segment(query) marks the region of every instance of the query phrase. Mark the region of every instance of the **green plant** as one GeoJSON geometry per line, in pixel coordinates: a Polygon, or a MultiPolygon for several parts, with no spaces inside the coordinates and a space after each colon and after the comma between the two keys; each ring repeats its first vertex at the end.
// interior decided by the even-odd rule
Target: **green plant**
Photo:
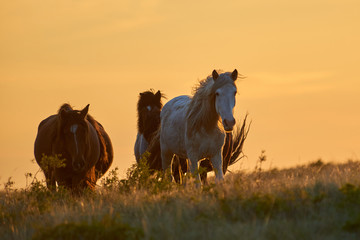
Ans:
{"type": "Polygon", "coordinates": [[[261,174],[263,170],[262,168],[262,164],[267,160],[267,157],[265,153],[265,150],[262,150],[260,156],[259,155],[257,162],[256,161],[255,171],[256,175],[257,173],[256,182],[259,183],[261,179],[261,174]]]}
{"type": "Polygon", "coordinates": [[[14,189],[14,185],[15,183],[12,179],[12,177],[9,177],[6,183],[4,183],[4,188],[7,193],[13,191],[14,189]]]}
{"type": "Polygon", "coordinates": [[[104,177],[101,181],[101,184],[104,188],[109,189],[114,189],[119,186],[120,178],[119,180],[118,173],[118,167],[116,167],[116,168],[109,171],[108,175],[104,177]]]}
{"type": "Polygon", "coordinates": [[[49,156],[43,154],[41,159],[40,161],[40,165],[43,171],[46,172],[54,170],[57,168],[62,168],[66,166],[65,162],[66,160],[64,157],[63,159],[61,154],[57,154],[49,156]]]}
{"type": "Polygon", "coordinates": [[[159,171],[154,171],[149,169],[148,162],[149,153],[145,152],[142,156],[138,163],[134,164],[128,169],[127,174],[127,178],[120,180],[119,187],[120,191],[129,192],[136,190],[145,190],[150,191],[154,193],[165,190],[169,190],[170,188],[176,184],[172,184],[168,177],[164,177],[163,173],[159,171]]]}

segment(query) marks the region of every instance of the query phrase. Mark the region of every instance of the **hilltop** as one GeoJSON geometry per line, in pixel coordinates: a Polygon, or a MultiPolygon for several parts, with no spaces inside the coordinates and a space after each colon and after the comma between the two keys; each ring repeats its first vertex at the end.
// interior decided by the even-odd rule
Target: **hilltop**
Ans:
{"type": "Polygon", "coordinates": [[[224,183],[216,186],[211,179],[209,184],[198,190],[190,183],[184,186],[162,181],[140,168],[133,167],[129,171],[127,179],[120,180],[115,170],[109,173],[95,193],[85,193],[81,196],[74,196],[64,190],[54,193],[48,192],[40,182],[33,182],[28,188],[20,190],[12,190],[10,183],[0,195],[0,233],[3,239],[77,239],[81,237],[85,239],[259,239],[360,239],[360,161],[351,161],[341,164],[325,163],[318,161],[313,163],[288,169],[263,171],[259,168],[250,173],[239,172],[226,174],[224,183]]]}

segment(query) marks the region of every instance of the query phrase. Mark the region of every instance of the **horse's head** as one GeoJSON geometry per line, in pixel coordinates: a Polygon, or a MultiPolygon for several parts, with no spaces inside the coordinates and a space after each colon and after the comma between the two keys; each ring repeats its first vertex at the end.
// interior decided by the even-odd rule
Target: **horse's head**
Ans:
{"type": "Polygon", "coordinates": [[[89,126],[86,117],[88,112],[89,104],[81,111],[66,109],[61,109],[59,113],[60,119],[60,139],[63,153],[65,158],[67,158],[69,164],[71,160],[72,167],[75,172],[80,172],[84,170],[86,166],[86,154],[89,142],[89,126]]]}
{"type": "Polygon", "coordinates": [[[235,83],[234,83],[238,76],[236,68],[232,73],[223,73],[219,75],[215,69],[212,73],[212,77],[214,81],[213,90],[215,97],[215,105],[216,111],[220,116],[222,120],[223,128],[224,126],[225,131],[232,131],[235,124],[235,120],[233,114],[233,109],[235,105],[235,97],[237,90],[235,83]]]}
{"type": "Polygon", "coordinates": [[[140,133],[147,135],[147,134],[151,134],[155,131],[156,131],[160,123],[160,112],[162,108],[162,104],[161,101],[162,95],[160,91],[158,91],[155,93],[152,91],[148,91],[140,93],[139,97],[138,106],[138,129],[140,133]]]}

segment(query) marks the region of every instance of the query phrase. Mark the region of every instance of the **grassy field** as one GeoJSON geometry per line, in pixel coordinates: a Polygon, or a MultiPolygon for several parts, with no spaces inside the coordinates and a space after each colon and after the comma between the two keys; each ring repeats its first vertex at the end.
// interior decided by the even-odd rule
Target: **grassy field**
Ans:
{"type": "Polygon", "coordinates": [[[308,165],[289,169],[264,171],[259,167],[251,173],[227,173],[224,184],[214,185],[211,178],[208,185],[199,190],[190,183],[184,186],[158,180],[157,176],[150,176],[146,170],[134,167],[129,170],[127,179],[119,180],[115,169],[105,178],[95,193],[86,193],[79,198],[64,190],[53,193],[46,191],[42,183],[34,181],[25,189],[13,190],[11,181],[7,183],[4,191],[0,193],[0,239],[7,239],[360,239],[360,162],[352,161],[342,164],[327,164],[320,161],[308,165]]]}

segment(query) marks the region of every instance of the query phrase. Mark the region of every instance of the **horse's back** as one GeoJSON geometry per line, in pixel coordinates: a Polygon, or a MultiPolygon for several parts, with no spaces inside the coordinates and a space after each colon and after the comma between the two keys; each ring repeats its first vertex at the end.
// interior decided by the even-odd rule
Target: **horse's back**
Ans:
{"type": "Polygon", "coordinates": [[[56,129],[57,115],[52,115],[42,121],[41,122],[38,127],[38,130],[37,135],[35,140],[34,149],[35,158],[38,163],[40,163],[43,154],[47,155],[51,155],[52,149],[52,143],[56,135],[56,129]]]}
{"type": "Polygon", "coordinates": [[[161,146],[165,151],[169,151],[178,155],[182,157],[186,157],[185,140],[185,131],[186,115],[189,103],[190,103],[191,99],[189,96],[184,95],[174,98],[165,104],[161,112],[161,132],[160,136],[161,146]]]}
{"type": "Polygon", "coordinates": [[[179,117],[183,118],[183,120],[186,116],[186,114],[188,107],[189,102],[190,104],[191,99],[190,97],[186,95],[182,95],[182,96],[175,97],[165,104],[162,110],[160,115],[161,119],[161,124],[163,124],[163,121],[168,119],[172,120],[179,119],[179,117]]]}

